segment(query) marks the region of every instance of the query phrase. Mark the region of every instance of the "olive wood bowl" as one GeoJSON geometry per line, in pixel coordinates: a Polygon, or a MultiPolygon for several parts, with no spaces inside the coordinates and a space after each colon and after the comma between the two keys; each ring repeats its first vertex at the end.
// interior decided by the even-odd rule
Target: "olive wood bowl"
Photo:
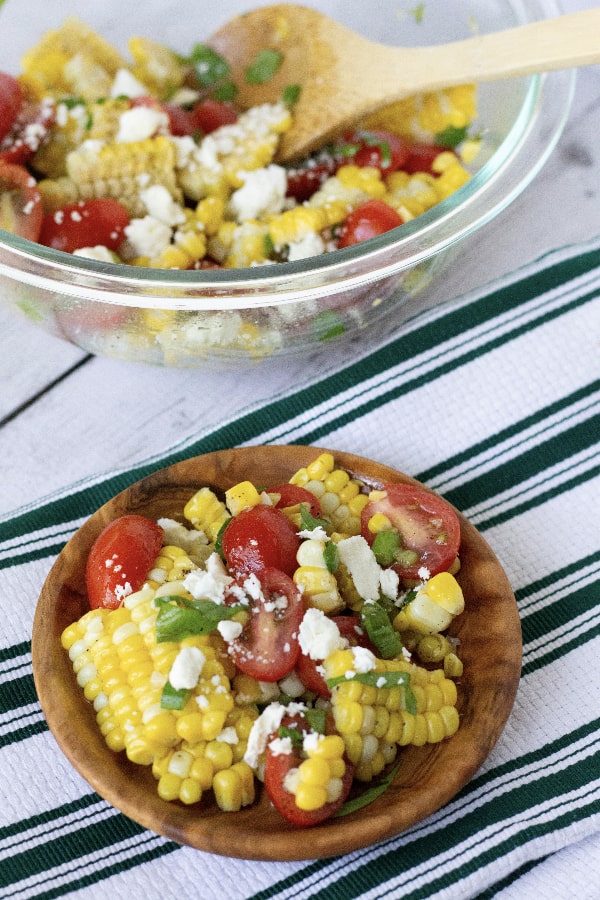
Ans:
{"type": "MultiPolygon", "coordinates": [[[[160,800],[150,768],[130,763],[124,754],[109,751],[96,725],[93,707],[84,698],[60,640],[61,631],[88,610],[84,579],[85,560],[95,538],[110,520],[130,511],[150,516],[180,518],[186,500],[204,484],[220,493],[245,478],[264,486],[288,480],[297,469],[311,462],[322,449],[302,446],[266,446],[224,450],[189,459],[150,475],[117,495],[92,515],[65,546],[53,566],[42,589],[34,621],[32,647],[35,686],[49,726],[64,754],[100,796],[138,823],[174,841],[213,853],[257,860],[296,860],[328,857],[356,850],[405,831],[446,804],[473,776],[495,744],[511,711],[520,676],[522,645],[518,610],[507,577],[486,541],[461,514],[460,581],[466,600],[466,611],[453,622],[449,633],[458,639],[465,672],[458,685],[459,732],[439,744],[399,749],[400,765],[391,785],[373,802],[362,809],[305,830],[292,827],[276,811],[259,785],[256,802],[238,813],[222,812],[207,793],[199,805],[189,807],[160,800]]],[[[335,452],[336,464],[375,488],[385,482],[416,482],[392,468],[355,455],[335,452]]]]}

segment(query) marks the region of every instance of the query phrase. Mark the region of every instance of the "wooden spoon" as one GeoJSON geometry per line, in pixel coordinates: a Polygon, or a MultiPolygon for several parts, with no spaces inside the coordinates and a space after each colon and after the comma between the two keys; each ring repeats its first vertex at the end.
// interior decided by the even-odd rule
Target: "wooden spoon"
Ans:
{"type": "Polygon", "coordinates": [[[385,46],[365,39],[320,12],[299,5],[277,4],[234,17],[212,36],[207,43],[230,62],[233,76],[240,89],[238,99],[244,108],[280,99],[286,86],[301,85],[301,93],[295,108],[294,123],[282,139],[278,159],[283,162],[300,157],[376,109],[413,94],[465,83],[490,81],[600,62],[600,7],[443,45],[413,48],[385,46]],[[248,84],[245,70],[265,48],[282,53],[282,63],[273,77],[263,84],[248,84]]]}

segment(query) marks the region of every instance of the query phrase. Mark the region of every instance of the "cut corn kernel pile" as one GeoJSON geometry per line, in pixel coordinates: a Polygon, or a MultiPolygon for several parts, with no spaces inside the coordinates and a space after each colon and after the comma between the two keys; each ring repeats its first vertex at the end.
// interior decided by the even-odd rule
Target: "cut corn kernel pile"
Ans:
{"type": "MultiPolygon", "coordinates": [[[[386,130],[411,142],[437,143],[439,152],[430,165],[385,172],[390,163],[354,165],[348,142],[333,149],[342,157],[311,197],[296,199],[290,185],[297,172],[274,163],[280,138],[291,126],[293,109],[282,101],[241,111],[237,119],[200,136],[195,130],[178,132],[167,112],[167,103],[185,110],[208,94],[191,76],[192,64],[161,44],[138,36],[129,38],[130,60],[72,16],[45,36],[23,56],[20,80],[28,96],[55,105],[55,119],[31,162],[47,214],[59,213],[66,205],[97,198],[117,198],[132,217],[121,246],[110,248],[95,245],[77,248],[78,254],[145,267],[187,269],[206,265],[235,268],[306,258],[337,248],[337,232],[350,212],[367,200],[383,200],[406,222],[448,197],[468,180],[469,173],[459,154],[445,148],[461,145],[476,114],[475,85],[466,85],[408,99],[381,111],[362,124],[363,129],[386,130]]],[[[371,147],[372,135],[363,139],[371,147]]],[[[476,142],[470,139],[470,156],[476,142]]],[[[382,158],[390,150],[381,147],[382,158]]]]}
{"type": "Polygon", "coordinates": [[[418,587],[404,588],[397,574],[378,565],[361,531],[362,511],[372,532],[388,527],[381,517],[368,517],[367,503],[385,496],[385,488],[374,492],[335,464],[333,454],[323,453],[290,477],[289,485],[316,497],[319,516],[313,516],[302,499],[276,513],[298,528],[297,566],[289,583],[302,610],[299,629],[293,634],[303,658],[311,660],[326,689],[318,691],[299,662],[277,681],[258,680],[247,669],[234,647],[261,603],[281,611],[292,601],[286,593],[262,596],[260,572],[228,571],[218,552],[223,533],[241,512],[279,503],[283,495],[245,480],[230,487],[222,500],[208,486],[198,489],[181,511],[187,524],[161,518],[165,541],[141,588],[126,595],[117,609],[94,608],[64,630],[61,643],[69,655],[79,688],[95,710],[98,726],[108,747],[137,764],[151,767],[161,799],[192,805],[211,794],[221,811],[236,811],[255,802],[257,778],[262,781],[271,753],[292,753],[291,739],[280,732],[285,715],[326,713],[333,724],[326,733],[316,727],[307,734],[280,788],[294,799],[296,815],[312,816],[344,801],[350,771],[358,784],[376,780],[406,746],[421,746],[451,738],[459,726],[457,679],[463,674],[457,643],[442,633],[465,606],[458,581],[446,570],[425,578],[418,587]],[[380,579],[379,599],[366,596],[363,575],[346,554],[348,545],[372,556],[366,567],[380,579]],[[188,618],[196,613],[214,617],[197,629],[188,618]],[[342,633],[334,617],[342,611],[352,630],[342,633]]]}

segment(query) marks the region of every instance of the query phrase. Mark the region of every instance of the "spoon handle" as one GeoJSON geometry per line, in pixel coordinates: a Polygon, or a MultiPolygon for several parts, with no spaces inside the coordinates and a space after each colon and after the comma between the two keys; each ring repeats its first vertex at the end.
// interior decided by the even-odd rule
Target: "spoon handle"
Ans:
{"type": "MultiPolygon", "coordinates": [[[[392,96],[398,93],[398,81],[401,80],[402,94],[407,94],[407,67],[410,73],[410,57],[414,54],[414,70],[410,91],[430,90],[465,83],[490,81],[548,71],[600,63],[600,6],[588,10],[565,15],[498,32],[481,35],[444,45],[411,49],[385,48],[391,51],[386,60],[380,59],[381,64],[390,66],[387,79],[379,82],[379,98],[383,92],[392,96]],[[396,74],[391,70],[395,56],[396,74]]],[[[382,74],[382,65],[377,67],[382,74]]]]}

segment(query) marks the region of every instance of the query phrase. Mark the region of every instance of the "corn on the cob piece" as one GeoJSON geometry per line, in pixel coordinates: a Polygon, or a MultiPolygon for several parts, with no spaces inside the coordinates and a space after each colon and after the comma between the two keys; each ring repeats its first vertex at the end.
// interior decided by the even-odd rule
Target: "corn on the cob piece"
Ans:
{"type": "Polygon", "coordinates": [[[440,572],[428,580],[418,588],[414,596],[397,614],[394,619],[394,627],[400,632],[411,629],[421,634],[432,634],[446,631],[455,616],[460,614],[464,609],[464,598],[461,588],[454,576],[448,572],[440,572]]]}
{"type": "Polygon", "coordinates": [[[359,480],[353,479],[342,469],[336,468],[333,455],[324,453],[306,467],[300,469],[290,478],[290,483],[302,486],[318,498],[323,514],[330,519],[337,531],[344,535],[360,535],[360,514],[368,499],[367,493],[362,493],[363,485],[359,480]]]}
{"type": "Polygon", "coordinates": [[[312,538],[302,542],[297,553],[298,566],[293,575],[293,579],[301,591],[305,606],[317,608],[329,615],[339,612],[344,608],[344,601],[339,592],[335,575],[328,568],[324,557],[326,541],[312,538]]]}
{"type": "Polygon", "coordinates": [[[477,115],[476,88],[475,84],[466,84],[403,99],[380,110],[368,117],[363,124],[367,128],[388,130],[407,138],[418,141],[431,142],[435,140],[436,136],[448,128],[462,128],[468,125],[477,115]]]}
{"type": "Polygon", "coordinates": [[[186,197],[196,201],[208,196],[216,196],[227,199],[234,190],[242,186],[244,182],[243,173],[265,167],[273,160],[281,134],[287,130],[291,123],[290,112],[283,103],[267,104],[252,108],[241,115],[236,123],[220,127],[203,139],[197,148],[192,144],[179,144],[182,151],[178,166],[178,181],[186,197]]]}
{"type": "Polygon", "coordinates": [[[161,550],[159,555],[155,561],[146,581],[147,584],[154,589],[165,583],[183,580],[188,573],[197,568],[197,565],[193,562],[182,548],[172,545],[165,545],[161,550]]]}
{"type": "Polygon", "coordinates": [[[59,29],[48,31],[35,46],[25,53],[22,62],[22,68],[28,85],[35,87],[38,96],[51,95],[58,98],[74,94],[92,100],[109,95],[112,82],[117,71],[126,66],[126,62],[119,52],[77,18],[73,16],[68,18],[59,29]]]}
{"type": "Polygon", "coordinates": [[[203,487],[194,494],[186,504],[183,511],[184,516],[196,529],[205,533],[211,542],[215,542],[222,527],[230,517],[229,513],[225,505],[209,487],[203,487]]]}
{"type": "Polygon", "coordinates": [[[299,765],[288,772],[284,782],[284,789],[293,794],[297,808],[306,811],[314,811],[320,809],[328,803],[337,801],[341,796],[343,788],[342,780],[346,770],[346,763],[344,759],[345,744],[340,735],[317,735],[312,733],[303,740],[303,750],[306,757],[299,765]]]}
{"type": "Polygon", "coordinates": [[[336,727],[344,739],[348,757],[356,766],[355,777],[362,781],[370,781],[395,757],[399,746],[435,743],[455,733],[460,722],[456,707],[457,692],[455,683],[444,676],[443,670],[429,671],[405,660],[375,660],[374,674],[405,673],[410,677],[410,689],[416,702],[416,712],[408,711],[406,690],[403,684],[388,687],[362,683],[356,671],[352,650],[337,650],[328,656],[323,663],[327,679],[344,679],[332,689],[332,706],[336,727]]]}
{"type": "Polygon", "coordinates": [[[232,516],[236,515],[246,508],[253,507],[261,503],[261,497],[255,486],[250,481],[243,481],[226,490],[225,495],[225,502],[228,509],[232,516]]]}
{"type": "Polygon", "coordinates": [[[128,41],[128,48],[135,62],[131,69],[133,76],[148,88],[149,93],[163,100],[169,99],[178,88],[182,86],[186,73],[186,69],[173,52],[161,44],[144,37],[134,36],[128,41]]]}

